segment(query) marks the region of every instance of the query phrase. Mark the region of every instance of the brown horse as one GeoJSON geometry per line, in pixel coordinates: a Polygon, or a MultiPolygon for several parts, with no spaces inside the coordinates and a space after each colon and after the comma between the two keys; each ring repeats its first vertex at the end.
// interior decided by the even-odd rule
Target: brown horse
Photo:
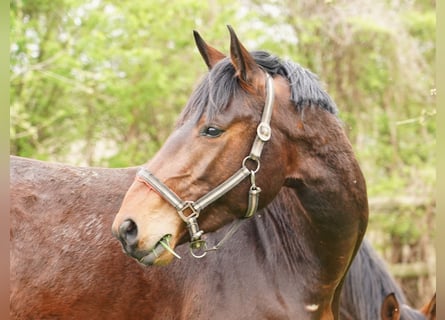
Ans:
{"type": "Polygon", "coordinates": [[[432,299],[421,308],[420,311],[415,310],[415,311],[408,306],[404,304],[400,304],[395,294],[390,292],[385,298],[382,304],[381,311],[381,319],[384,320],[436,320],[436,293],[432,298],[432,299]],[[406,310],[409,310],[409,316],[406,315],[406,310]],[[405,316],[402,315],[405,314],[405,316]]]}
{"type": "MultiPolygon", "coordinates": [[[[82,168],[27,159],[13,156],[10,160],[11,229],[10,256],[10,319],[151,319],[157,317],[156,308],[165,308],[174,315],[175,308],[170,306],[170,300],[176,297],[178,303],[177,312],[173,319],[181,319],[180,307],[187,303],[191,305],[201,302],[193,300],[194,292],[187,292],[187,284],[200,281],[203,285],[213,281],[221,281],[222,270],[235,264],[231,257],[214,261],[196,260],[185,254],[182,259],[162,268],[142,268],[119,252],[119,245],[111,235],[110,228],[115,213],[118,209],[126,191],[134,179],[137,168],[118,169],[82,168]],[[204,272],[209,273],[204,280],[200,278],[204,272]],[[169,289],[170,295],[161,296],[169,289]],[[205,262],[206,270],[202,270],[205,262]]],[[[345,278],[340,304],[340,320],[374,320],[379,318],[382,299],[389,292],[396,292],[399,301],[404,301],[403,294],[367,241],[363,242],[345,278]]],[[[232,240],[225,243],[221,253],[227,250],[236,253],[233,257],[238,258],[244,239],[243,232],[252,232],[246,222],[234,236],[232,240]]],[[[402,310],[401,320],[407,320],[414,312],[405,306],[402,310]]],[[[263,292],[263,296],[278,294],[272,282],[269,289],[263,292]]],[[[263,209],[252,219],[262,220],[263,209]]],[[[178,252],[187,252],[186,244],[178,248],[178,252]]],[[[215,297],[215,292],[209,292],[209,298],[215,297]]],[[[209,256],[205,258],[218,258],[218,254],[209,256]]],[[[265,276],[258,273],[259,280],[265,276]]],[[[241,272],[233,268],[233,272],[241,272]]]]}
{"type": "Polygon", "coordinates": [[[160,320],[180,315],[184,318],[207,319],[211,318],[232,319],[338,319],[339,300],[343,279],[362,240],[367,225],[368,209],[365,181],[340,121],[336,115],[336,106],[311,72],[292,62],[281,60],[263,51],[249,53],[229,26],[231,41],[229,58],[210,46],[195,32],[196,45],[210,70],[192,95],[179,120],[176,129],[153,159],[142,167],[127,193],[111,228],[127,254],[143,265],[167,265],[176,257],[184,256],[182,250],[175,252],[177,246],[189,242],[192,256],[200,257],[224,244],[221,249],[192,264],[176,260],[175,264],[183,265],[181,277],[170,269],[164,271],[171,286],[159,293],[163,303],[152,303],[153,312],[160,320]],[[241,225],[235,221],[250,217],[237,232],[233,231],[241,225]],[[256,209],[264,209],[255,217],[256,209]],[[231,241],[233,246],[223,247],[231,241]]]}

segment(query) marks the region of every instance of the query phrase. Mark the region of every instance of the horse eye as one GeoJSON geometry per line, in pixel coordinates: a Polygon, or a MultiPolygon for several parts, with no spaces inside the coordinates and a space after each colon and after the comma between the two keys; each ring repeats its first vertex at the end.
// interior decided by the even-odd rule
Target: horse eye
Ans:
{"type": "Polygon", "coordinates": [[[220,136],[223,132],[224,131],[220,129],[215,127],[209,126],[210,127],[205,127],[202,131],[202,135],[210,137],[216,137],[220,136]]]}

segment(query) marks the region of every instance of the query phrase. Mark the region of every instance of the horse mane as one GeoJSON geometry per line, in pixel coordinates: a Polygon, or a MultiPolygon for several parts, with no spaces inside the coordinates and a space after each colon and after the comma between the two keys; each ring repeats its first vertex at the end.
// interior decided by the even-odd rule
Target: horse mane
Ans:
{"type": "MultiPolygon", "coordinates": [[[[226,57],[214,66],[198,85],[188,102],[181,115],[178,122],[179,124],[190,118],[195,122],[199,119],[205,114],[209,122],[218,114],[224,111],[230,103],[233,97],[240,93],[241,89],[235,76],[235,70],[229,58],[226,57]]],[[[289,83],[291,91],[291,101],[299,111],[305,107],[312,106],[318,106],[336,115],[338,111],[337,107],[331,98],[323,88],[316,75],[298,64],[288,60],[283,60],[265,51],[253,51],[251,54],[258,65],[272,76],[280,75],[287,79],[289,83]]]]}
{"type": "Polygon", "coordinates": [[[390,293],[394,293],[401,307],[401,320],[406,320],[425,319],[425,317],[418,311],[406,305],[406,298],[401,289],[389,272],[384,262],[372,248],[368,241],[364,239],[358,252],[346,276],[341,298],[342,302],[340,311],[341,319],[380,319],[380,315],[381,307],[385,297],[390,293]],[[354,310],[356,314],[351,314],[346,310],[354,310]]]}

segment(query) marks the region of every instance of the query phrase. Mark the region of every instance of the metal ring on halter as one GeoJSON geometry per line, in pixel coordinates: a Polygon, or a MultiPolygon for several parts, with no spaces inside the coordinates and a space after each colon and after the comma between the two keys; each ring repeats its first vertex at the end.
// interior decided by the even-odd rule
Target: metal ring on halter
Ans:
{"type": "Polygon", "coordinates": [[[189,248],[191,255],[195,258],[202,258],[206,255],[208,251],[207,248],[207,244],[205,240],[197,240],[190,243],[189,248]],[[200,251],[202,251],[201,255],[197,253],[200,251]]]}
{"type": "Polygon", "coordinates": [[[242,166],[243,167],[247,169],[252,173],[254,174],[258,172],[260,168],[260,160],[258,159],[256,159],[250,156],[248,156],[243,159],[242,166]],[[253,170],[249,169],[246,165],[247,160],[252,160],[250,161],[256,162],[257,166],[255,170],[253,170]]]}

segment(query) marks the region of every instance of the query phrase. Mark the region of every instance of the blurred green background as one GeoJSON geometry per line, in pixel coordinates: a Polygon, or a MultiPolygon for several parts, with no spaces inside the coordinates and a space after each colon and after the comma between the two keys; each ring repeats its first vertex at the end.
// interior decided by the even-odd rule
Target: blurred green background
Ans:
{"type": "Polygon", "coordinates": [[[435,150],[436,139],[435,70],[435,39],[436,23],[435,0],[367,0],[347,1],[244,0],[237,3],[226,0],[131,1],[33,0],[35,1],[10,1],[10,154],[86,166],[122,167],[142,164],[152,157],[172,130],[175,121],[197,82],[207,69],[194,45],[192,30],[196,28],[210,44],[228,53],[229,39],[226,24],[232,25],[243,43],[251,50],[262,49],[299,63],[317,73],[338,106],[347,131],[367,180],[371,213],[368,236],[391,267],[392,272],[402,284],[412,304],[418,306],[427,301],[435,289],[435,259],[434,240],[436,163],[435,150]]]}

